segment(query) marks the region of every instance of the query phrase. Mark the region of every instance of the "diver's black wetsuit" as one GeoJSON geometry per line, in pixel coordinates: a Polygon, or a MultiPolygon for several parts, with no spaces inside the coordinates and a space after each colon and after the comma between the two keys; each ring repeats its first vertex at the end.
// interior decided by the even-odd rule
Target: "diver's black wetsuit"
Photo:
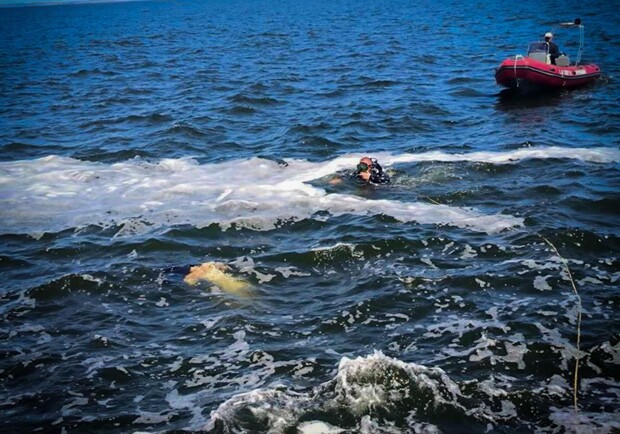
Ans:
{"type": "MultiPolygon", "coordinates": [[[[381,184],[390,183],[390,179],[387,173],[385,173],[380,165],[377,161],[373,159],[373,162],[371,167],[370,176],[368,182],[372,184],[381,184]]],[[[356,170],[353,174],[354,178],[363,179],[359,176],[360,172],[356,170]]]]}

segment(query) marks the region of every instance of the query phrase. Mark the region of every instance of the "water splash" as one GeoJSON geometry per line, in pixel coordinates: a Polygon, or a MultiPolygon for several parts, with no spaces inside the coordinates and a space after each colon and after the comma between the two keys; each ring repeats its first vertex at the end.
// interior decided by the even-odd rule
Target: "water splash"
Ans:
{"type": "MultiPolygon", "coordinates": [[[[383,199],[379,200],[367,199],[351,194],[333,194],[308,183],[353,167],[360,155],[345,155],[326,162],[314,162],[292,159],[283,164],[257,157],[211,164],[199,164],[191,158],[168,159],[152,162],[137,159],[111,164],[96,163],[56,156],[38,159],[0,163],[0,202],[2,209],[0,233],[35,234],[81,228],[91,225],[117,228],[117,236],[124,236],[177,225],[191,225],[199,228],[218,223],[224,230],[232,226],[260,230],[272,229],[284,223],[311,218],[317,213],[326,212],[332,215],[388,215],[400,221],[453,226],[492,233],[523,225],[523,219],[508,215],[487,215],[471,208],[383,199]]],[[[526,158],[574,158],[597,163],[620,162],[620,151],[606,148],[588,149],[540,148],[503,152],[475,152],[467,154],[453,154],[438,152],[393,155],[385,154],[377,155],[386,166],[413,161],[475,161],[499,164],[513,163],[526,158]]]]}

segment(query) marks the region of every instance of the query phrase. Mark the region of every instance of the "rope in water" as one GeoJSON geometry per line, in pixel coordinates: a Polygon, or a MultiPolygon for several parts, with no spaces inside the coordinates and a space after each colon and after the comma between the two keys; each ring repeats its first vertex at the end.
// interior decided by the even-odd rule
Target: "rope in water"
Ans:
{"type": "Polygon", "coordinates": [[[561,260],[569,278],[575,295],[576,295],[578,304],[577,321],[576,353],[575,358],[575,365],[573,383],[573,402],[575,411],[578,411],[578,376],[580,353],[581,330],[582,308],[581,298],[578,292],[573,278],[567,263],[567,260],[561,256],[557,249],[548,239],[541,235],[541,237],[553,250],[561,260]]]}
{"type": "Polygon", "coordinates": [[[433,203],[437,205],[443,205],[440,203],[428,196],[421,196],[429,200],[433,203]]]}
{"type": "MultiPolygon", "coordinates": [[[[580,353],[581,332],[582,310],[582,304],[581,299],[567,261],[559,252],[553,243],[552,243],[544,236],[540,235],[543,240],[547,243],[561,260],[570,281],[574,293],[577,299],[578,312],[577,313],[577,332],[576,343],[575,366],[573,378],[573,403],[575,411],[578,411],[578,387],[579,377],[578,377],[580,353]]],[[[442,205],[439,202],[427,196],[423,196],[432,202],[438,205],[442,205]]]]}

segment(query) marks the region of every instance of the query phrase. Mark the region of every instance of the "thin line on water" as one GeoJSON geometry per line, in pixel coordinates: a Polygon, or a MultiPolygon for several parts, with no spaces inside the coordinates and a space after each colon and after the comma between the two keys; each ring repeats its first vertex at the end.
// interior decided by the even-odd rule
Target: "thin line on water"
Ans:
{"type": "Polygon", "coordinates": [[[578,307],[577,330],[575,363],[573,387],[574,390],[573,395],[573,402],[575,411],[578,412],[578,376],[580,353],[581,327],[582,309],[581,299],[576,287],[572,274],[567,264],[567,260],[560,254],[555,246],[548,239],[541,235],[541,237],[553,250],[561,260],[568,275],[575,295],[576,295],[578,302],[578,307]]]}
{"type": "Polygon", "coordinates": [[[442,205],[442,204],[428,196],[422,196],[422,197],[427,199],[431,201],[433,203],[437,205],[442,205]]]}

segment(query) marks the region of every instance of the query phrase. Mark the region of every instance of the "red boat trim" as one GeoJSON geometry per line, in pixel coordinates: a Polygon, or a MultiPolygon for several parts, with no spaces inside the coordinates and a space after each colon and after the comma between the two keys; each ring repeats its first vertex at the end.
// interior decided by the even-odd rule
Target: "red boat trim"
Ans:
{"type": "Polygon", "coordinates": [[[497,69],[496,76],[504,71],[508,71],[512,72],[518,70],[529,70],[536,73],[543,75],[568,81],[573,81],[580,80],[586,78],[597,77],[601,75],[600,70],[596,72],[578,75],[562,75],[558,73],[553,73],[543,70],[529,66],[502,66],[497,69]]]}

